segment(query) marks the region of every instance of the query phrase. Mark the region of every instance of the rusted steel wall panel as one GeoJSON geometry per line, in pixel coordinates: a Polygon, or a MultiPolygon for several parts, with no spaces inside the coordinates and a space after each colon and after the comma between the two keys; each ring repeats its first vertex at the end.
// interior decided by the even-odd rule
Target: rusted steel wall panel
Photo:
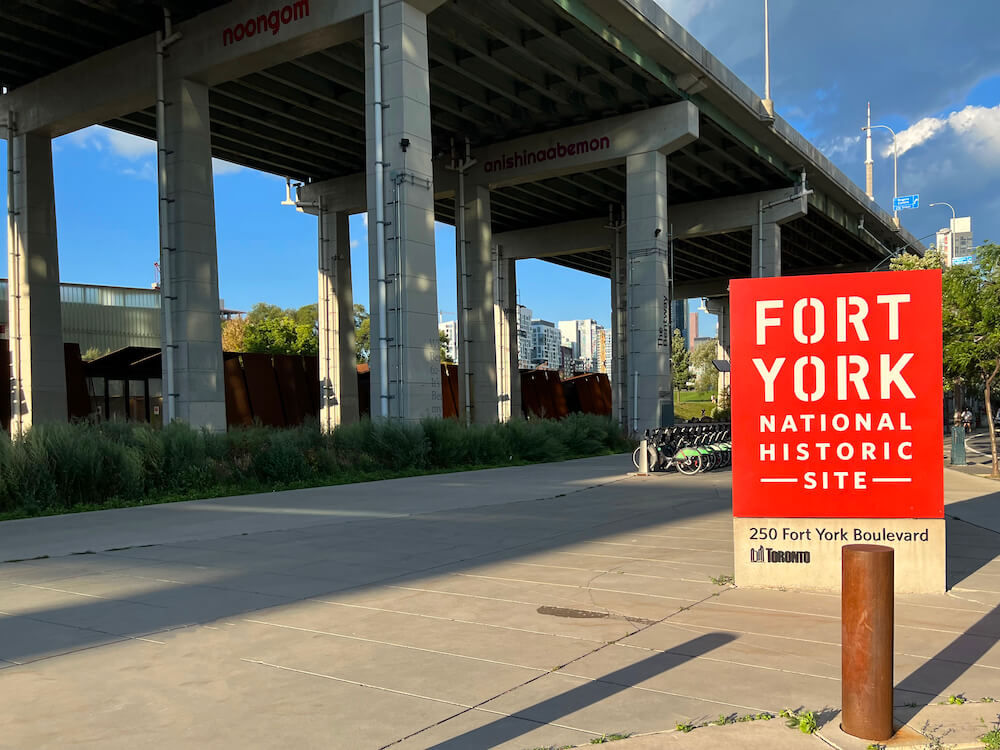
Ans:
{"type": "Polygon", "coordinates": [[[227,422],[227,426],[250,426],[253,422],[253,413],[251,407],[248,390],[241,361],[238,355],[231,356],[227,354],[224,361],[224,378],[227,422]]]}
{"type": "Polygon", "coordinates": [[[242,356],[247,387],[249,392],[250,402],[254,417],[266,425],[280,427],[285,426],[285,422],[277,383],[270,355],[264,354],[243,354],[242,356]]]}

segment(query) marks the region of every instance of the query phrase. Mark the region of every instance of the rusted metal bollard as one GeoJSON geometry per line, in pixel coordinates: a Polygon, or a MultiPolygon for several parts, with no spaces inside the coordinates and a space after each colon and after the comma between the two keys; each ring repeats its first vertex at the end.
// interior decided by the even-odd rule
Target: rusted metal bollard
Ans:
{"type": "Polygon", "coordinates": [[[887,546],[860,544],[843,546],[842,552],[842,729],[850,735],[869,740],[887,740],[893,735],[893,648],[894,602],[894,550],[887,546]]]}

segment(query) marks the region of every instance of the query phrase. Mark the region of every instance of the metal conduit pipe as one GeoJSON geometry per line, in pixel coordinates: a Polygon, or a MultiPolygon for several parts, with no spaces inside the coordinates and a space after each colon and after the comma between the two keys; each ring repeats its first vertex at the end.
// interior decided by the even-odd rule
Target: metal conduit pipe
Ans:
{"type": "Polygon", "coordinates": [[[380,0],[372,0],[373,68],[373,132],[375,153],[374,178],[377,279],[378,339],[379,386],[380,417],[385,418],[389,417],[388,352],[387,325],[386,255],[385,240],[385,185],[383,143],[382,61],[381,23],[380,0]]]}
{"type": "Polygon", "coordinates": [[[468,316],[469,308],[467,253],[467,246],[465,214],[466,210],[465,193],[465,172],[478,162],[471,157],[471,143],[468,136],[465,140],[465,155],[461,160],[457,160],[453,140],[452,144],[452,162],[448,168],[458,173],[457,196],[456,230],[458,253],[458,271],[462,295],[459,306],[460,330],[462,341],[462,358],[460,362],[464,378],[464,399],[465,421],[467,425],[471,424],[472,418],[470,340],[468,329],[468,316]]]}
{"type": "Polygon", "coordinates": [[[168,150],[166,145],[164,68],[166,48],[180,38],[182,34],[172,32],[170,9],[164,8],[164,30],[156,33],[156,126],[157,148],[160,263],[161,280],[160,285],[161,304],[164,323],[164,359],[166,380],[165,425],[176,419],[176,399],[174,357],[173,304],[174,299],[170,255],[174,248],[171,240],[168,214],[170,202],[167,193],[167,172],[166,161],[168,150]]]}
{"type": "Polygon", "coordinates": [[[12,433],[18,438],[23,435],[23,414],[22,403],[21,320],[20,237],[16,230],[15,181],[14,152],[15,128],[15,113],[11,108],[8,113],[7,126],[7,159],[8,163],[7,190],[9,259],[11,264],[8,294],[10,298],[13,314],[11,318],[12,329],[10,338],[14,345],[12,361],[12,378],[10,395],[13,408],[12,433]]]}
{"type": "Polygon", "coordinates": [[[394,302],[395,306],[395,330],[394,339],[396,344],[397,380],[396,406],[397,416],[402,417],[405,413],[403,382],[404,378],[405,352],[404,342],[406,341],[403,328],[405,320],[403,312],[403,259],[404,255],[401,201],[402,197],[402,182],[405,178],[405,151],[403,172],[393,179],[393,219],[395,246],[394,302]]]}
{"type": "MultiPolygon", "coordinates": [[[[333,426],[330,411],[330,401],[336,394],[336,388],[339,382],[335,385],[331,376],[331,345],[339,341],[339,315],[337,316],[338,326],[336,330],[330,330],[330,277],[333,271],[330,267],[327,249],[327,219],[323,203],[323,195],[318,197],[318,243],[319,267],[323,276],[323,293],[318,301],[319,305],[318,318],[324,337],[324,359],[326,376],[321,383],[321,401],[324,414],[324,432],[332,432],[333,426]]],[[[341,249],[338,245],[337,250],[338,256],[341,249]]]]}

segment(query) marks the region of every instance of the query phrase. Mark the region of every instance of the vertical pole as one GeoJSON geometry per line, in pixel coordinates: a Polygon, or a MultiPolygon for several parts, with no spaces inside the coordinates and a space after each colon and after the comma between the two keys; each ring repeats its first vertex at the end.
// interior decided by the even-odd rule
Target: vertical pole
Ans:
{"type": "Polygon", "coordinates": [[[375,207],[378,305],[378,325],[379,401],[380,407],[379,414],[383,419],[389,416],[388,402],[389,396],[388,373],[387,306],[385,228],[385,175],[383,149],[382,56],[380,0],[372,0],[373,104],[375,207]]]}
{"type": "Polygon", "coordinates": [[[866,193],[870,201],[874,201],[873,186],[873,168],[872,147],[870,106],[870,102],[868,102],[867,109],[866,148],[866,158],[865,162],[866,174],[866,193]]]}
{"type": "Polygon", "coordinates": [[[764,50],[765,72],[765,97],[763,101],[764,108],[771,117],[774,118],[774,111],[773,102],[771,98],[770,85],[769,41],[768,0],[764,0],[764,50]]]}
{"type": "Polygon", "coordinates": [[[648,439],[644,438],[640,441],[639,450],[639,456],[638,475],[645,476],[649,474],[649,466],[647,440],[648,439]]]}
{"type": "Polygon", "coordinates": [[[164,336],[163,349],[166,395],[164,406],[163,424],[168,426],[176,417],[176,401],[173,324],[173,291],[171,253],[174,244],[170,241],[169,211],[170,203],[168,194],[167,159],[165,112],[165,91],[164,76],[166,37],[170,35],[170,10],[164,9],[164,32],[156,32],[156,118],[158,170],[160,265],[160,291],[164,336]]]}
{"type": "Polygon", "coordinates": [[[899,224],[898,210],[896,208],[895,204],[898,197],[898,152],[896,135],[894,131],[891,131],[893,136],[894,175],[894,222],[898,228],[899,224]]]}
{"type": "Polygon", "coordinates": [[[19,438],[23,436],[23,399],[21,345],[22,334],[21,325],[21,303],[20,236],[16,225],[15,184],[15,112],[11,108],[8,112],[7,127],[7,151],[8,171],[7,194],[8,222],[8,246],[9,278],[8,289],[11,332],[9,339],[9,357],[11,364],[11,386],[10,395],[12,408],[10,430],[11,437],[19,438]]]}
{"type": "Polygon", "coordinates": [[[860,738],[879,741],[889,739],[893,733],[892,705],[893,701],[894,549],[885,545],[845,545],[842,550],[842,727],[845,732],[860,738]]]}

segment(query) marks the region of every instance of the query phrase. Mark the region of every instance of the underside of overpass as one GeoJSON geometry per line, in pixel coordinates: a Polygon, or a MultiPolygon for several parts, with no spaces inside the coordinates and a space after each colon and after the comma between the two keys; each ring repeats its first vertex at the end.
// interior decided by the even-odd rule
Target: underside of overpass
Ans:
{"type": "MultiPolygon", "coordinates": [[[[691,296],[725,294],[725,279],[761,274],[870,269],[901,247],[922,248],[782,118],[769,115],[758,97],[650,0],[381,0],[385,15],[401,4],[415,13],[418,41],[404,30],[395,50],[392,40],[382,40],[385,59],[410,55],[427,69],[430,164],[422,176],[436,181],[430,210],[437,221],[455,224],[458,204],[454,189],[442,191],[437,184],[456,153],[475,156],[506,142],[686,102],[696,108],[696,136],[662,151],[664,180],[656,189],[666,203],[661,209],[667,287],[686,288],[691,296]],[[797,196],[809,206],[785,218],[773,234],[751,223],[682,232],[672,227],[668,211],[746,195],[749,205],[774,190],[797,196]],[[765,271],[765,238],[776,254],[765,271]]],[[[159,2],[14,0],[0,7],[0,82],[10,94],[0,98],[0,123],[9,109],[20,109],[21,131],[53,137],[96,122],[146,138],[157,139],[155,91],[150,89],[156,32],[164,28],[164,9],[169,10],[185,55],[204,52],[208,63],[175,60],[180,77],[206,89],[210,156],[290,178],[310,188],[372,172],[371,2],[233,0],[229,3],[170,0],[159,2]],[[137,86],[95,104],[50,106],[52,93],[89,69],[113,76],[131,59],[140,60],[137,86]],[[283,20],[251,39],[250,24],[270,15],[283,20]],[[222,37],[223,29],[242,38],[222,37]]],[[[489,209],[479,217],[494,237],[606,217],[631,220],[627,158],[570,170],[544,171],[515,180],[483,180],[489,209]]],[[[616,262],[612,230],[599,243],[546,253],[544,247],[520,249],[518,257],[541,257],[550,262],[625,282],[624,265],[616,262]]],[[[336,244],[337,220],[326,221],[320,206],[320,243],[336,244]]],[[[328,292],[337,298],[336,270],[333,254],[326,270],[328,292]]],[[[494,295],[506,311],[511,295],[494,295]]],[[[384,116],[389,123],[396,113],[388,103],[384,116]]],[[[410,312],[400,294],[397,308],[410,312]]],[[[507,336],[500,327],[490,339],[507,336]]]]}

